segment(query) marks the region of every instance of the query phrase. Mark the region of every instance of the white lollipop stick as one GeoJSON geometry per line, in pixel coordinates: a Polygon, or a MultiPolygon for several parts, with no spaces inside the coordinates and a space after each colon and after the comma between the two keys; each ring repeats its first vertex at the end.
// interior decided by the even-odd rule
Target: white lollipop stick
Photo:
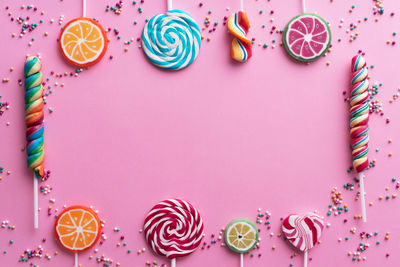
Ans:
{"type": "Polygon", "coordinates": [[[308,253],[307,249],[304,253],[304,267],[307,267],[308,259],[308,253]]]}
{"type": "Polygon", "coordinates": [[[83,3],[83,17],[86,17],[86,0],[83,0],[82,5],[83,3]]]}
{"type": "Polygon", "coordinates": [[[240,253],[240,267],[243,267],[243,253],[240,253]]]}
{"type": "Polygon", "coordinates": [[[176,267],[176,260],[174,257],[171,261],[171,267],[176,267]]]}
{"type": "Polygon", "coordinates": [[[33,179],[34,185],[33,183],[34,197],[34,228],[37,229],[38,229],[39,225],[38,216],[38,177],[37,179],[35,173],[33,173],[33,179]]]}
{"type": "Polygon", "coordinates": [[[79,267],[78,258],[78,253],[75,253],[75,267],[79,267]]]}
{"type": "Polygon", "coordinates": [[[302,0],[302,5],[303,13],[306,13],[306,0],[302,0]]]}
{"type": "Polygon", "coordinates": [[[361,172],[360,174],[359,172],[360,189],[361,200],[361,204],[362,214],[363,222],[367,222],[367,216],[366,211],[365,198],[364,181],[364,174],[361,172]]]}
{"type": "Polygon", "coordinates": [[[244,0],[240,0],[240,10],[243,11],[244,9],[244,0]]]}
{"type": "Polygon", "coordinates": [[[168,11],[171,10],[172,10],[172,0],[167,0],[167,5],[168,11]]]}

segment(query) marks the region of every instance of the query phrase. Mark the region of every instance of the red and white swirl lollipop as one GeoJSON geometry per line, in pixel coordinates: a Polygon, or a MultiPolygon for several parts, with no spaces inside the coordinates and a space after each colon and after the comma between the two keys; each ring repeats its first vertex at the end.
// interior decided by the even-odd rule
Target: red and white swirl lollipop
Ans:
{"type": "Polygon", "coordinates": [[[151,209],[146,218],[144,224],[144,231],[146,240],[148,243],[157,254],[164,256],[171,260],[171,266],[174,267],[176,263],[176,258],[187,256],[196,250],[199,246],[204,235],[204,227],[202,219],[198,211],[189,203],[183,200],[177,199],[168,199],[160,202],[151,209]]]}
{"type": "Polygon", "coordinates": [[[324,223],[323,218],[316,214],[312,213],[309,213],[302,216],[296,214],[292,214],[287,217],[283,222],[282,226],[282,230],[287,239],[291,242],[291,244],[304,253],[304,267],[308,266],[307,265],[308,255],[308,250],[312,248],[316,244],[320,238],[324,227],[324,223]]]}

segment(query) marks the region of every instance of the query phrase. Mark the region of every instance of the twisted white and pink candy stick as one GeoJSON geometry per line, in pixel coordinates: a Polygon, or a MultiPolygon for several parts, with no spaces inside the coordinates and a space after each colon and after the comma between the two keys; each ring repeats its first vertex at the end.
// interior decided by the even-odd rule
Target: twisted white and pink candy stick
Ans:
{"type": "Polygon", "coordinates": [[[353,161],[353,166],[355,170],[359,175],[362,216],[364,223],[367,219],[365,203],[364,180],[364,176],[363,171],[369,167],[368,155],[369,149],[368,143],[369,141],[369,128],[368,124],[369,118],[369,103],[368,105],[369,96],[368,87],[369,89],[368,72],[365,59],[361,56],[357,55],[352,58],[351,67],[352,74],[350,92],[351,96],[350,101],[350,115],[351,113],[350,122],[350,129],[351,145],[353,161]]]}

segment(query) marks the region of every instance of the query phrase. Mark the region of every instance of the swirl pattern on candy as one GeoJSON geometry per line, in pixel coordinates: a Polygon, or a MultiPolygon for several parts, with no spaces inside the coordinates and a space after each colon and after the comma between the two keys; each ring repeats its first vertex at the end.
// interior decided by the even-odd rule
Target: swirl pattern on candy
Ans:
{"type": "Polygon", "coordinates": [[[282,230],[287,239],[297,248],[301,251],[304,252],[312,248],[318,241],[322,235],[322,231],[324,227],[324,223],[323,218],[313,213],[310,213],[303,216],[301,216],[294,214],[288,216],[283,222],[282,226],[282,230]]]}
{"type": "Polygon", "coordinates": [[[165,14],[160,14],[156,15],[149,20],[144,27],[142,34],[142,46],[146,55],[153,64],[161,68],[172,70],[179,70],[184,68],[191,64],[197,57],[201,46],[201,35],[199,27],[191,16],[185,12],[180,10],[170,10],[165,14]]]}
{"type": "Polygon", "coordinates": [[[234,37],[231,44],[231,55],[233,59],[240,62],[244,62],[248,60],[252,55],[252,41],[246,37],[250,28],[250,25],[248,17],[246,13],[240,10],[238,13],[231,14],[228,20],[227,26],[229,31],[234,37]]]}
{"type": "Polygon", "coordinates": [[[198,211],[189,203],[183,200],[175,199],[167,199],[154,206],[148,214],[145,220],[144,229],[146,240],[155,252],[160,255],[172,259],[188,255],[196,250],[201,243],[201,241],[204,236],[204,228],[202,219],[198,211]]]}
{"type": "Polygon", "coordinates": [[[367,169],[369,165],[368,158],[368,153],[369,149],[368,145],[369,137],[368,133],[369,109],[368,98],[369,100],[369,93],[368,91],[369,83],[367,79],[368,73],[365,59],[361,56],[358,55],[353,57],[351,66],[352,74],[350,91],[351,95],[350,102],[350,129],[351,145],[354,169],[359,173],[367,169]]]}
{"type": "Polygon", "coordinates": [[[43,121],[44,119],[43,108],[44,104],[43,97],[43,90],[42,83],[43,77],[41,71],[41,63],[38,57],[30,56],[26,60],[24,69],[25,83],[24,85],[25,89],[25,113],[26,133],[27,147],[26,145],[27,157],[27,165],[34,173],[37,179],[44,176],[44,125],[43,121]]]}

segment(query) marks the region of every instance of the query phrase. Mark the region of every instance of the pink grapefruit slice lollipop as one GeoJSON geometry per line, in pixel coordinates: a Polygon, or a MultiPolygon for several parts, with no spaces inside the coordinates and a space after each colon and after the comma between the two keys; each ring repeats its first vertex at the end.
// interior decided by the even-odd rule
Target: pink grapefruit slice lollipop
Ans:
{"type": "Polygon", "coordinates": [[[283,35],[283,41],[285,49],[294,59],[304,62],[310,62],[317,59],[326,53],[330,46],[331,40],[331,34],[329,26],[326,21],[317,15],[308,13],[304,13],[297,16],[290,20],[285,29],[283,35]]]}

